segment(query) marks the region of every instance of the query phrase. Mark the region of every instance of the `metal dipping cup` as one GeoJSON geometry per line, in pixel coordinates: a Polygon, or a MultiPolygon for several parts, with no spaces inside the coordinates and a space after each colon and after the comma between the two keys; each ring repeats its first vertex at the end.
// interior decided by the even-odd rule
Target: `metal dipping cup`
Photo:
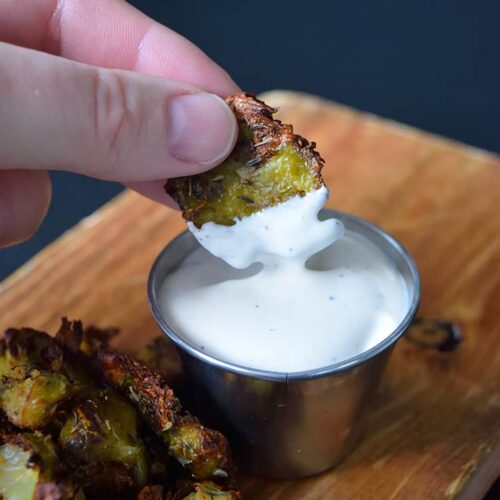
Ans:
{"type": "MultiPolygon", "coordinates": [[[[291,373],[263,371],[236,365],[213,357],[193,346],[169,325],[169,318],[162,314],[159,304],[159,292],[163,281],[199,244],[187,230],[170,242],[158,257],[151,270],[148,286],[149,298],[153,314],[162,331],[176,344],[189,379],[189,394],[193,396],[193,409],[207,425],[212,424],[228,436],[241,469],[249,473],[276,478],[299,478],[319,473],[337,464],[351,452],[360,434],[363,417],[369,397],[375,389],[394,345],[409,327],[416,313],[420,298],[420,282],[416,265],[408,253],[396,240],[376,226],[359,218],[332,210],[322,210],[321,218],[336,218],[343,222],[347,231],[357,232],[368,239],[387,255],[400,272],[407,286],[409,299],[408,311],[397,328],[380,343],[359,355],[331,365],[308,371],[291,373]]],[[[313,332],[303,332],[314,342],[313,332]]]]}

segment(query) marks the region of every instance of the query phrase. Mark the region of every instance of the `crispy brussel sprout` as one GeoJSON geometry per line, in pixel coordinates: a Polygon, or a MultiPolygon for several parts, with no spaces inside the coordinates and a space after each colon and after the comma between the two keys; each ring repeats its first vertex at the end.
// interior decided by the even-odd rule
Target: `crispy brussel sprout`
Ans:
{"type": "Polygon", "coordinates": [[[99,330],[92,327],[83,330],[82,326],[80,321],[69,321],[63,317],[61,327],[55,338],[44,332],[28,328],[16,329],[12,328],[7,330],[4,337],[0,342],[0,383],[11,375],[10,371],[17,367],[30,367],[52,372],[59,372],[66,376],[69,380],[87,383],[92,383],[92,377],[89,368],[83,361],[88,365],[89,351],[96,351],[98,346],[111,336],[115,330],[99,330]]]}
{"type": "Polygon", "coordinates": [[[148,475],[144,445],[138,434],[138,414],[132,405],[124,398],[106,389],[95,394],[93,398],[84,400],[74,408],[61,430],[58,441],[64,455],[74,467],[76,476],[85,489],[96,495],[111,491],[125,491],[131,489],[138,489],[146,484],[148,475]]]}
{"type": "Polygon", "coordinates": [[[154,372],[147,367],[125,355],[102,349],[98,356],[98,364],[106,380],[114,387],[122,391],[134,404],[143,417],[163,440],[172,456],[192,474],[195,479],[203,480],[213,477],[226,478],[232,471],[232,465],[229,446],[225,437],[217,431],[202,426],[197,419],[184,412],[174,394],[160,374],[154,372]]]}
{"type": "Polygon", "coordinates": [[[234,489],[224,489],[221,486],[210,481],[197,482],[185,481],[180,481],[174,493],[168,493],[162,485],[151,485],[144,488],[138,495],[137,500],[220,500],[241,500],[241,493],[234,489]]]}
{"type": "Polygon", "coordinates": [[[8,442],[0,446],[0,492],[1,498],[14,498],[30,500],[34,497],[35,490],[40,478],[40,471],[36,468],[28,466],[32,456],[31,452],[18,444],[8,442]]]}
{"type": "Polygon", "coordinates": [[[221,433],[203,426],[195,417],[187,413],[178,417],[174,426],[167,433],[163,433],[164,440],[168,445],[169,453],[192,473],[195,478],[200,480],[213,477],[226,478],[231,469],[229,446],[226,439],[221,433]]]}
{"type": "Polygon", "coordinates": [[[83,493],[67,479],[61,480],[64,474],[62,470],[51,438],[38,433],[4,435],[0,440],[0,497],[5,500],[60,499],[85,499],[83,493]]]}
{"type": "Polygon", "coordinates": [[[109,350],[109,341],[116,333],[116,329],[83,328],[81,322],[64,319],[56,337],[31,329],[10,329],[0,343],[0,500],[56,500],[110,497],[114,498],[152,500],[171,500],[217,498],[239,498],[238,493],[231,490],[233,469],[228,443],[221,433],[207,428],[183,409],[167,383],[180,375],[180,363],[169,343],[159,338],[142,350],[141,356],[152,368],[127,356],[109,350]],[[206,480],[221,480],[227,490],[206,480]]]}
{"type": "Polygon", "coordinates": [[[34,329],[28,328],[17,329],[11,328],[6,331],[0,347],[0,378],[9,375],[10,369],[19,366],[31,366],[52,371],[58,371],[62,365],[63,359],[63,353],[61,348],[55,340],[46,333],[34,329]]]}
{"type": "Polygon", "coordinates": [[[172,390],[167,385],[161,374],[154,372],[144,365],[127,356],[105,349],[101,349],[98,355],[97,361],[105,380],[127,396],[156,433],[166,431],[172,427],[175,416],[180,409],[180,405],[172,390]]]}
{"type": "Polygon", "coordinates": [[[293,133],[292,125],[283,124],[271,116],[277,111],[248,93],[238,93],[228,97],[226,101],[236,115],[239,127],[239,137],[234,150],[224,162],[210,171],[196,175],[169,179],[165,186],[165,190],[178,204],[182,211],[184,219],[192,222],[198,228],[208,221],[227,226],[233,225],[236,219],[240,219],[268,207],[276,205],[296,195],[304,196],[308,192],[318,189],[324,184],[321,175],[323,160],[315,150],[315,144],[293,133]]]}
{"type": "Polygon", "coordinates": [[[34,430],[49,426],[59,407],[73,395],[73,385],[64,375],[50,372],[24,368],[20,366],[11,370],[11,375],[4,383],[0,390],[0,408],[11,423],[19,428],[34,430]]]}
{"type": "Polygon", "coordinates": [[[240,492],[236,490],[224,490],[218,485],[210,481],[205,481],[198,483],[194,483],[193,486],[194,491],[183,498],[183,500],[239,500],[242,498],[240,492]]]}

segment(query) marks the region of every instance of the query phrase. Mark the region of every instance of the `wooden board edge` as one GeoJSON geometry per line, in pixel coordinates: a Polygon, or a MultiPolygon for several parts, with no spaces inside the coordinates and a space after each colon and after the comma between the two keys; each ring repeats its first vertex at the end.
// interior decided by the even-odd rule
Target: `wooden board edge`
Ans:
{"type": "Polygon", "coordinates": [[[499,477],[500,451],[500,444],[494,448],[488,450],[476,461],[472,461],[464,467],[463,474],[450,485],[446,493],[451,494],[449,497],[458,500],[475,500],[479,498],[483,498],[499,477]],[[454,495],[454,491],[459,493],[454,495]]]}

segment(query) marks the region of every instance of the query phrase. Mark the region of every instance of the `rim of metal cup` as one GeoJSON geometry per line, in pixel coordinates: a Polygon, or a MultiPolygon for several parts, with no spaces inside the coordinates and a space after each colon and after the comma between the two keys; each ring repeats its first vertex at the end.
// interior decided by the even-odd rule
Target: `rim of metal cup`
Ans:
{"type": "MultiPolygon", "coordinates": [[[[320,214],[353,223],[355,225],[363,227],[366,232],[375,234],[400,255],[409,270],[410,280],[410,302],[408,310],[402,321],[394,331],[380,342],[371,348],[353,357],[320,368],[293,373],[270,371],[250,368],[225,361],[217,358],[200,350],[174,331],[163,315],[159,306],[156,290],[162,283],[158,283],[158,268],[167,255],[175,249],[176,241],[186,237],[187,229],[167,244],[156,259],[151,269],[148,280],[148,294],[150,307],[154,317],[163,332],[182,350],[201,361],[223,370],[248,377],[264,380],[287,382],[308,380],[323,377],[346,370],[364,363],[392,346],[403,334],[407,330],[416,314],[420,302],[421,292],[421,282],[416,264],[406,249],[393,237],[378,226],[361,218],[342,212],[324,208],[320,214]]],[[[383,248],[379,248],[386,254],[383,248]]]]}

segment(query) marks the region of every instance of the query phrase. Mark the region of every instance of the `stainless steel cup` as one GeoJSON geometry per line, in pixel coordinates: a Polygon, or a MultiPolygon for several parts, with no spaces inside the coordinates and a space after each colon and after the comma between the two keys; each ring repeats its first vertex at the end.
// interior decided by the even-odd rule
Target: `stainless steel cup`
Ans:
{"type": "MultiPolygon", "coordinates": [[[[183,233],[166,246],[153,265],[149,279],[149,298],[153,314],[162,331],[176,344],[189,378],[189,388],[197,414],[209,422],[216,417],[217,427],[227,434],[243,470],[263,476],[279,478],[295,478],[316,474],[337,464],[351,451],[359,436],[367,400],[376,387],[394,344],[408,328],[416,313],[420,298],[420,282],[416,265],[405,249],[392,237],[374,225],[356,217],[332,210],[324,210],[320,218],[333,217],[343,221],[347,231],[359,232],[384,252],[400,271],[408,289],[409,305],[407,313],[395,331],[374,347],[352,358],[321,368],[298,373],[282,373],[257,370],[235,365],[212,357],[191,344],[173,329],[159,307],[159,290],[164,279],[199,245],[189,232],[183,233]]],[[[314,332],[304,332],[314,342],[314,332]]]]}

